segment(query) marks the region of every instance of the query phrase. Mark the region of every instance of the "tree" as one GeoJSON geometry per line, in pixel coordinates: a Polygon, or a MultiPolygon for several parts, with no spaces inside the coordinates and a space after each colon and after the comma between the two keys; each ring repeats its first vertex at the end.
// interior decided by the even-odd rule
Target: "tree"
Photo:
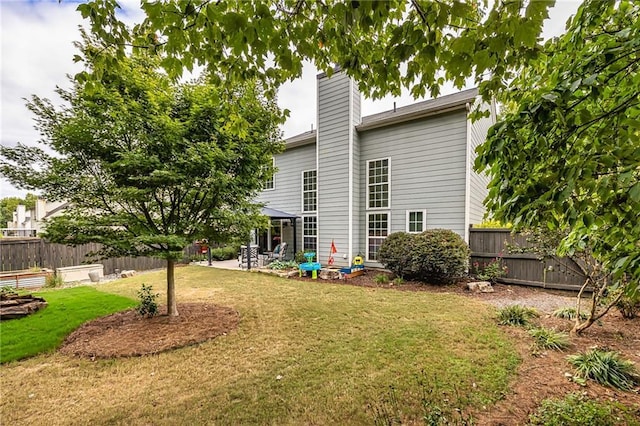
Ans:
{"type": "Polygon", "coordinates": [[[553,230],[569,230],[560,247],[560,254],[573,254],[589,250],[606,272],[613,273],[612,290],[622,289],[629,295],[639,291],[640,269],[640,223],[637,218],[640,207],[640,28],[640,3],[626,1],[590,1],[584,3],[570,23],[566,34],[547,43],[542,54],[531,60],[512,83],[504,98],[516,107],[491,129],[486,143],[480,147],[476,165],[481,170],[487,170],[493,175],[487,205],[497,220],[513,222],[516,228],[546,226],[553,230]]]}
{"type": "Polygon", "coordinates": [[[539,228],[521,231],[526,239],[526,245],[507,245],[510,253],[534,253],[540,261],[551,260],[557,262],[557,266],[567,272],[576,274],[586,277],[577,296],[576,305],[576,314],[571,334],[580,334],[607,314],[610,310],[624,299],[625,285],[616,285],[612,276],[604,266],[594,255],[589,245],[574,249],[565,257],[558,257],[558,249],[566,238],[569,231],[558,229],[539,228]],[[590,302],[586,312],[582,310],[583,295],[587,291],[591,292],[590,302]]]}
{"type": "MultiPolygon", "coordinates": [[[[221,1],[143,2],[142,7],[147,19],[130,30],[118,19],[116,0],[94,0],[77,7],[83,17],[89,19],[92,32],[98,35],[104,48],[95,58],[99,72],[118,66],[118,58],[124,57],[129,46],[165,54],[163,65],[172,77],[180,76],[185,68],[191,70],[195,64],[206,65],[212,75],[223,76],[231,82],[254,78],[276,85],[301,75],[303,60],[312,60],[319,69],[331,74],[337,64],[359,83],[360,90],[375,97],[391,93],[398,95],[402,87],[408,87],[416,97],[429,93],[435,97],[446,79],[462,88],[467,78],[473,78],[486,92],[503,90],[513,71],[537,55],[540,49],[538,37],[553,1],[502,1],[489,4],[488,0],[461,1],[457,0],[315,1],[289,0],[221,1]]],[[[92,77],[81,72],[76,78],[85,79],[92,77]]]]}
{"type": "MultiPolygon", "coordinates": [[[[15,185],[25,188],[38,188],[47,199],[69,201],[71,206],[63,216],[54,218],[47,225],[45,237],[53,241],[72,245],[93,242],[102,244],[101,256],[155,256],[167,259],[167,303],[169,315],[178,315],[175,293],[174,264],[186,246],[199,239],[219,241],[236,236],[246,237],[251,226],[260,226],[259,206],[251,202],[273,172],[270,158],[281,149],[279,125],[283,117],[273,98],[265,97],[258,85],[248,82],[230,89],[200,81],[188,84],[176,84],[158,69],[158,60],[148,55],[136,54],[121,60],[117,72],[106,71],[90,87],[78,81],[70,91],[56,90],[67,105],[58,110],[48,100],[33,96],[27,107],[35,114],[37,126],[43,136],[42,143],[58,155],[50,155],[38,147],[1,148],[0,171],[15,185]],[[229,114],[239,114],[245,119],[246,126],[241,133],[228,122],[229,114]]],[[[95,52],[95,47],[88,42],[81,47],[85,58],[95,52]]]]}

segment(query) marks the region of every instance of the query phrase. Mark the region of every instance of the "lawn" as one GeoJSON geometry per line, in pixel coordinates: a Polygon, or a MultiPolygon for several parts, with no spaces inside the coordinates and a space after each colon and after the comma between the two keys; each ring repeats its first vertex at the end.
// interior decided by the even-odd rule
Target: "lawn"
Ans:
{"type": "MultiPolygon", "coordinates": [[[[176,269],[178,302],[200,301],[233,307],[241,314],[240,328],[212,341],[153,356],[113,360],[74,359],[58,354],[47,354],[3,366],[0,376],[4,393],[0,406],[3,422],[14,424],[52,423],[107,424],[373,424],[384,411],[405,421],[422,423],[424,390],[433,389],[436,382],[451,396],[454,386],[465,405],[480,407],[498,399],[505,393],[519,361],[514,348],[494,323],[492,309],[479,302],[447,293],[408,292],[289,280],[257,273],[217,270],[204,267],[188,267],[176,269]],[[399,403],[392,403],[391,392],[399,403]]],[[[164,289],[164,273],[157,272],[100,285],[101,290],[133,298],[142,283],[153,284],[156,291],[164,289]]]]}
{"type": "Polygon", "coordinates": [[[15,360],[54,350],[60,345],[66,336],[82,324],[95,318],[135,306],[137,302],[130,298],[103,292],[91,287],[76,287],[66,289],[43,291],[33,294],[44,298],[48,303],[47,307],[30,316],[20,319],[3,321],[0,326],[0,362],[4,363],[15,360]]]}

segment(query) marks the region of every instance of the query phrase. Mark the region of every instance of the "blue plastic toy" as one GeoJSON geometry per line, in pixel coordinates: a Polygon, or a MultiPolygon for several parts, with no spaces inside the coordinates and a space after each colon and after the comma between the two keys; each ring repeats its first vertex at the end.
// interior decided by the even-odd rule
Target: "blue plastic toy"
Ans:
{"type": "Polygon", "coordinates": [[[315,257],[315,252],[307,252],[303,254],[307,261],[303,263],[299,264],[299,276],[301,277],[303,272],[312,271],[312,279],[317,279],[317,271],[321,269],[321,264],[318,262],[313,262],[313,258],[315,257]]]}

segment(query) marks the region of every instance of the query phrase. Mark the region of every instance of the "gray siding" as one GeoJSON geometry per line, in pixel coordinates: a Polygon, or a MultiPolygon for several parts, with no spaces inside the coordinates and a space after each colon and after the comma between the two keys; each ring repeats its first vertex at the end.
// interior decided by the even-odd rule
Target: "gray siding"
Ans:
{"type": "Polygon", "coordinates": [[[488,193],[487,187],[489,182],[489,178],[485,173],[481,174],[474,171],[474,162],[477,157],[476,148],[485,141],[488,130],[495,122],[495,115],[492,114],[490,117],[484,118],[470,124],[470,133],[469,137],[470,151],[470,172],[469,217],[469,224],[478,224],[482,222],[486,210],[483,203],[488,193]]]}
{"type": "MultiPolygon", "coordinates": [[[[294,214],[301,216],[302,212],[302,172],[308,170],[312,170],[316,168],[316,149],[315,144],[311,144],[295,148],[289,149],[275,157],[275,165],[277,169],[275,176],[275,189],[264,191],[257,197],[256,201],[264,203],[271,208],[294,214]]],[[[283,240],[289,243],[290,256],[293,251],[292,227],[283,228],[283,240]]],[[[297,224],[297,240],[298,250],[302,250],[302,219],[298,219],[297,224]]]]}
{"type": "Polygon", "coordinates": [[[339,251],[334,257],[337,265],[347,264],[342,255],[348,254],[349,167],[349,132],[355,132],[350,115],[350,93],[351,85],[350,80],[344,73],[336,73],[330,78],[322,77],[318,79],[318,137],[317,142],[318,172],[318,259],[323,264],[328,261],[332,239],[339,251]]]}
{"type": "Polygon", "coordinates": [[[465,229],[465,209],[467,126],[465,110],[460,111],[362,132],[360,136],[360,165],[362,172],[360,190],[361,216],[359,251],[365,254],[367,244],[367,213],[375,211],[390,212],[390,232],[406,231],[406,210],[427,210],[426,229],[441,228],[451,229],[464,237],[465,229]],[[369,210],[366,202],[367,184],[366,179],[367,161],[380,158],[390,158],[391,180],[390,209],[384,210],[369,210]]]}

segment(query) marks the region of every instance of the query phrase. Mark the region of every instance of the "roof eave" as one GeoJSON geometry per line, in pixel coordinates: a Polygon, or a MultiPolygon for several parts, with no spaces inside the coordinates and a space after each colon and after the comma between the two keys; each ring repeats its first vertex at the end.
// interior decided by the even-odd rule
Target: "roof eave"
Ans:
{"type": "Polygon", "coordinates": [[[367,123],[366,122],[356,126],[356,131],[364,131],[392,125],[414,120],[451,112],[466,108],[466,105],[473,102],[473,99],[465,99],[454,103],[450,104],[438,109],[417,111],[388,118],[367,123]]]}

